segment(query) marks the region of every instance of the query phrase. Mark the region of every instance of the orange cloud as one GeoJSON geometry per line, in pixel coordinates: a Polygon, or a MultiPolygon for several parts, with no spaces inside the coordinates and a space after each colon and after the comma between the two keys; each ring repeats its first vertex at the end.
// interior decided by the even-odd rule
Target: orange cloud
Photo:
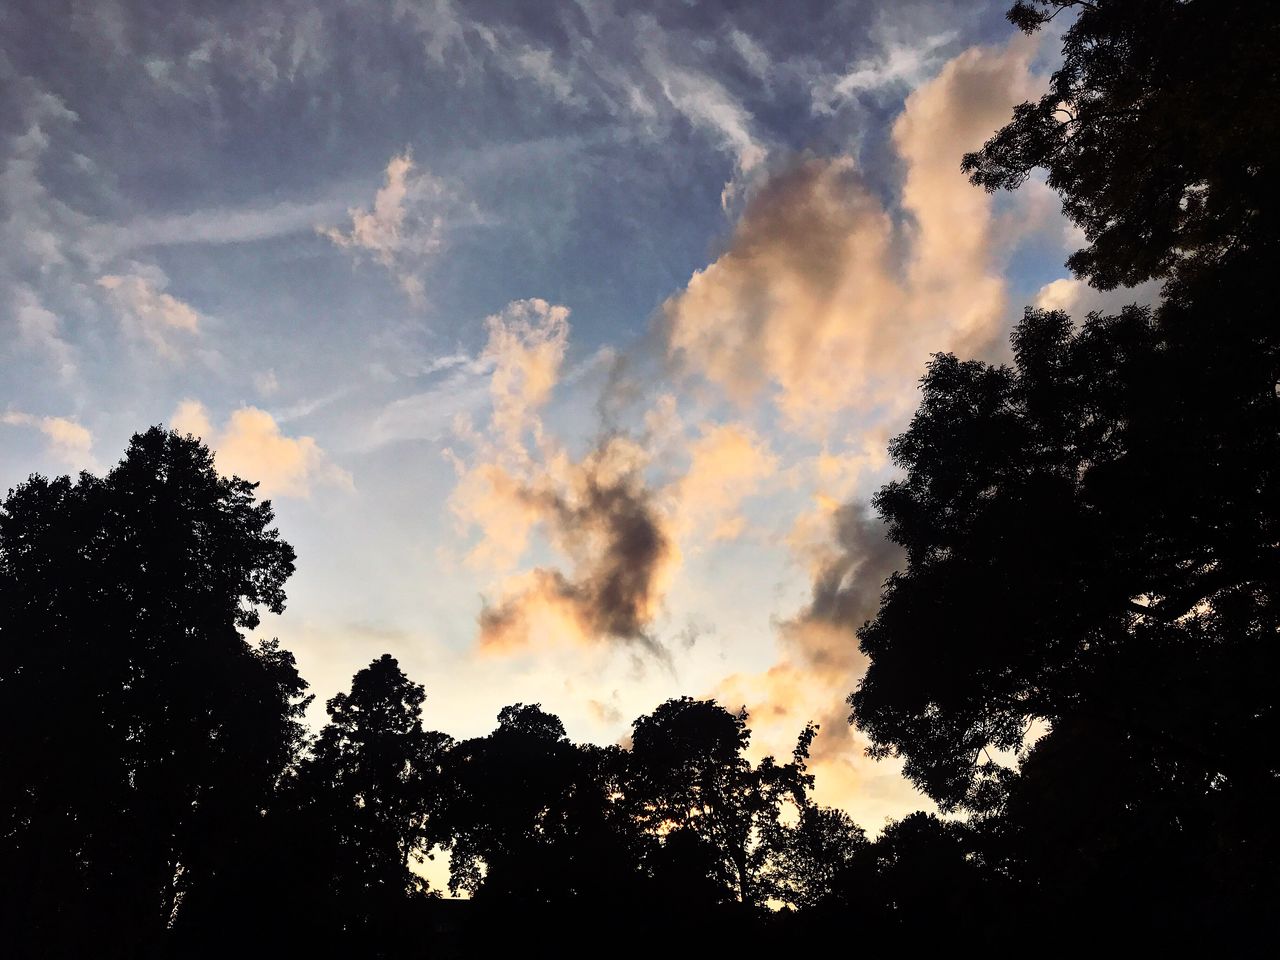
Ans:
{"type": "Polygon", "coordinates": [[[519,497],[544,527],[551,542],[569,562],[570,574],[542,567],[504,583],[502,602],[481,612],[480,647],[485,650],[502,651],[567,641],[585,644],[604,637],[637,642],[656,650],[647,628],[657,614],[679,557],[667,517],[659,510],[641,472],[645,461],[640,449],[622,438],[607,438],[578,463],[558,455],[546,470],[519,491],[519,497]]]}
{"type": "Polygon", "coordinates": [[[10,425],[32,427],[40,431],[46,437],[49,454],[73,469],[93,469],[96,465],[92,452],[93,437],[90,431],[74,419],[62,417],[39,416],[17,411],[11,411],[0,415],[0,422],[10,425]]]}
{"type": "Polygon", "coordinates": [[[492,414],[484,436],[465,423],[457,425],[459,438],[471,448],[465,457],[448,450],[460,476],[449,503],[463,533],[480,532],[465,557],[471,566],[506,571],[518,564],[537,528],[568,568],[540,567],[501,579],[497,600],[481,612],[479,648],[490,653],[563,643],[588,643],[608,637],[653,646],[647,628],[658,612],[678,556],[669,519],[644,479],[650,456],[642,446],[622,435],[603,435],[583,458],[574,458],[543,426],[540,413],[559,381],[569,329],[567,309],[538,300],[517,301],[487,320],[489,339],[481,358],[492,365],[490,391],[492,414]]]}
{"type": "Polygon", "coordinates": [[[287,437],[270,413],[254,407],[243,407],[233,412],[221,431],[212,424],[203,405],[193,400],[184,400],[169,421],[174,429],[203,438],[214,451],[219,470],[228,475],[235,475],[260,483],[259,491],[262,496],[309,497],[314,485],[330,485],[349,491],[355,490],[351,474],[333,463],[311,436],[287,437]]]}
{"type": "Polygon", "coordinates": [[[689,465],[684,476],[672,486],[682,536],[699,531],[708,533],[713,541],[737,538],[745,526],[745,518],[737,511],[741,502],[758,491],[764,481],[776,472],[779,460],[770,450],[769,443],[743,424],[713,424],[704,427],[700,436],[689,445],[689,465]]]}
{"type": "Polygon", "coordinates": [[[855,630],[876,613],[884,580],[901,564],[901,550],[885,538],[884,525],[859,504],[845,504],[828,514],[834,537],[822,546],[813,543],[807,555],[814,583],[810,602],[795,617],[778,623],[779,659],[762,673],[730,675],[715,689],[715,697],[730,706],[746,705],[762,751],[781,751],[807,721],[817,722],[821,729],[813,744],[812,757],[819,799],[857,813],[897,810],[914,791],[899,780],[895,766],[869,760],[864,754],[866,740],[848,725],[846,698],[867,666],[857,646],[855,630]]]}
{"type": "Polygon", "coordinates": [[[419,272],[425,259],[443,246],[444,220],[442,209],[448,196],[444,184],[426,172],[416,173],[410,152],[393,156],[387,165],[384,185],[376,191],[371,210],[353,206],[348,212],[351,222],[347,231],[332,226],[318,227],[317,232],[341,248],[368,255],[392,272],[401,288],[413,303],[422,304],[424,296],[424,285],[419,272]]]}
{"type": "Polygon", "coordinates": [[[963,152],[976,148],[1030,90],[1030,43],[1020,39],[1002,50],[972,49],[949,61],[938,77],[914,91],[894,128],[893,141],[906,172],[900,199],[905,217],[898,223],[862,181],[851,158],[805,158],[769,179],[749,201],[726,252],[664,304],[668,355],[743,403],[768,390],[788,424],[824,436],[834,414],[861,405],[901,402],[931,351],[949,348],[975,349],[997,338],[1005,310],[1005,287],[994,262],[997,249],[991,198],[969,184],[958,168],[963,152]]]}

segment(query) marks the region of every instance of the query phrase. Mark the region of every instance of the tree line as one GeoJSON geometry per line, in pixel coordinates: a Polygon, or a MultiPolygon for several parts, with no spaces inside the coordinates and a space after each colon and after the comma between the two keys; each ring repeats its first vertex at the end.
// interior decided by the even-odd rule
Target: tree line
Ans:
{"type": "Polygon", "coordinates": [[[885,583],[878,614],[856,632],[870,665],[849,703],[876,756],[894,756],[944,815],[911,814],[871,839],[842,812],[812,802],[806,727],[789,758],[748,762],[749,718],[705,699],[674,698],[634,722],[629,747],[572,744],[559,720],[534,703],[504,707],[490,735],[461,741],[423,727],[424,688],[383,655],[326,704],[328,722],[312,737],[301,720],[310,701],[292,655],[273,641],[249,642],[262,610],[280,613],[295,557],[247,480],[219,477],[203,444],[157,427],[137,435],[107,475],[32,479],[9,492],[0,513],[0,923],[17,955],[131,957],[296,954],[380,956],[738,951],[748,955],[845,945],[913,954],[960,948],[1240,950],[1269,929],[1280,892],[1278,697],[1280,618],[1280,343],[1274,309],[1280,9],[1262,0],[1019,0],[1008,19],[1030,33],[1064,14],[1063,61],[1044,92],[963,163],[976,185],[1011,190],[1040,169],[1086,240],[1068,265],[1098,290],[1159,280],[1158,303],[1078,316],[1030,308],[1013,332],[1009,365],[935,355],[922,379],[920,408],[889,451],[900,472],[873,500],[905,562],[885,583]],[[444,849],[460,903],[433,896],[414,869],[416,860],[444,849]]]}

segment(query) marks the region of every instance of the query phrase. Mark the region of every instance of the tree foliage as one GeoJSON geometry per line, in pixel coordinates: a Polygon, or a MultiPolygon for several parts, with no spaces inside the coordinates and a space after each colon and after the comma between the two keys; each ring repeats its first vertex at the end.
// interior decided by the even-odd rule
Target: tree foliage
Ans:
{"type": "Polygon", "coordinates": [[[293,550],[277,536],[269,502],[255,502],[253,483],[217,475],[207,448],[191,438],[155,428],[133,437],[122,461],[101,479],[82,472],[78,479],[34,477],[9,493],[0,512],[0,728],[0,837],[4,910],[10,922],[43,941],[48,955],[79,952],[91,943],[96,954],[137,955],[162,938],[188,889],[217,869],[227,838],[239,835],[270,794],[299,742],[303,688],[291,656],[273,643],[251,646],[239,631],[257,626],[260,606],[277,613],[284,608],[283,584],[293,569],[293,550]]]}
{"type": "Polygon", "coordinates": [[[1016,884],[1016,896],[1039,923],[1077,911],[1176,943],[1218,943],[1258,926],[1275,894],[1280,847],[1270,811],[1280,793],[1275,639],[1280,629],[1280,344],[1269,302],[1276,242],[1272,170],[1276,119],[1275,6],[1202,2],[1018,3],[1010,18],[1029,31],[1072,6],[1080,13],[1064,36],[1064,63],[1041,102],[1018,107],[1013,122],[964,163],[976,181],[992,188],[1015,186],[1039,165],[1091,242],[1070,264],[1099,288],[1156,277],[1165,281],[1161,303],[1079,318],[1030,308],[1014,332],[1011,367],[935,355],[922,382],[922,401],[910,425],[889,447],[902,474],[874,498],[907,562],[886,584],[877,616],[858,632],[870,668],[851,699],[854,720],[872,737],[876,756],[900,755],[909,776],[943,806],[974,812],[988,866],[1016,884]]]}
{"type": "Polygon", "coordinates": [[[713,701],[684,697],[669,700],[633,724],[630,778],[627,797],[635,818],[647,832],[661,838],[662,848],[656,860],[675,882],[702,888],[709,898],[755,906],[782,893],[778,860],[786,848],[788,811],[798,816],[808,805],[807,792],[814,779],[806,771],[808,752],[817,728],[809,726],[801,733],[790,763],[780,765],[770,756],[753,766],[744,754],[750,740],[745,710],[734,715],[713,701]]]}
{"type": "Polygon", "coordinates": [[[1062,13],[1076,17],[1063,35],[1063,63],[1053,74],[1047,91],[1036,101],[1018,105],[1011,120],[978,151],[964,156],[963,169],[988,190],[1013,189],[1039,168],[1062,200],[1064,213],[1083,230],[1089,245],[1071,255],[1067,265],[1097,288],[1108,289],[1216,264],[1231,252],[1275,250],[1280,83],[1273,63],[1280,43],[1280,9],[1269,0],[1019,0],[1008,16],[1019,28],[1031,33],[1062,13]]]}

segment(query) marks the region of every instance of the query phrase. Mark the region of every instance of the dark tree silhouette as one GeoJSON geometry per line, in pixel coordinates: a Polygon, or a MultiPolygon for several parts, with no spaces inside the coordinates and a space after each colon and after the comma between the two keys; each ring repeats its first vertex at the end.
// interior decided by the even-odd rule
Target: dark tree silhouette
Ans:
{"type": "Polygon", "coordinates": [[[1008,16],[1021,29],[1031,33],[1062,12],[1076,18],[1063,36],[1063,61],[1042,98],[1016,107],[1013,119],[977,152],[965,155],[963,169],[988,190],[1014,188],[1038,167],[1046,171],[1048,184],[1062,197],[1064,211],[1084,232],[1090,245],[1070,256],[1068,266],[1095,286],[1109,289],[1216,263],[1225,255],[1245,249],[1275,251],[1278,150],[1280,146],[1280,78],[1273,63],[1280,44],[1280,7],[1267,0],[1019,0],[1008,16]]]}
{"type": "Polygon", "coordinates": [[[42,956],[138,956],[157,951],[190,891],[219,869],[225,849],[251,825],[299,743],[303,684],[290,655],[272,643],[252,647],[239,632],[259,625],[259,606],[280,613],[294,553],[273,528],[270,502],[255,503],[252,483],[217,476],[209,451],[196,440],[156,428],[133,437],[123,460],[102,479],[83,472],[78,479],[34,477],[9,493],[0,512],[0,730],[0,898],[7,944],[28,944],[42,956]]]}
{"type": "Polygon", "coordinates": [[[1168,301],[1157,316],[1134,307],[1115,317],[1094,316],[1076,333],[1063,314],[1029,311],[1014,336],[1017,364],[1012,370],[937,356],[924,381],[922,404],[907,432],[893,441],[890,451],[906,476],[886,486],[875,499],[893,538],[907,549],[907,569],[890,578],[878,616],[859,633],[872,664],[852,700],[855,716],[884,753],[901,752],[909,775],[941,803],[988,810],[1000,801],[1001,768],[983,757],[988,749],[1009,750],[1020,744],[1029,721],[1089,715],[1204,770],[1242,784],[1269,779],[1277,769],[1273,676],[1280,515],[1275,464],[1280,462],[1280,410],[1272,386],[1280,352],[1240,333],[1238,323],[1257,319],[1246,274],[1216,281],[1212,305],[1238,308],[1215,327],[1191,300],[1168,301]]]}
{"type": "Polygon", "coordinates": [[[800,811],[797,821],[782,830],[773,866],[775,894],[780,901],[799,909],[814,908],[834,893],[837,879],[867,846],[866,833],[843,810],[807,803],[800,811]]]}
{"type": "Polygon", "coordinates": [[[1280,851],[1272,816],[1280,773],[1276,634],[1280,629],[1280,344],[1270,306],[1275,239],[1273,170],[1277,113],[1273,5],[1191,2],[1019,3],[1011,18],[1030,29],[1060,7],[1082,11],[1065,37],[1065,65],[1040,105],[1027,105],[966,167],[987,187],[1014,186],[1041,165],[1092,243],[1070,263],[1097,286],[1165,278],[1163,303],[1073,322],[1063,314],[1029,310],[1014,334],[1012,368],[935,356],[923,381],[923,400],[908,430],[889,449],[904,474],[874,500],[907,562],[887,583],[878,615],[858,633],[871,666],[850,703],[879,755],[901,755],[909,775],[942,805],[981,813],[989,866],[1014,883],[1031,929],[1078,911],[1153,943],[1223,945],[1260,928],[1275,897],[1280,851]],[[1021,747],[1033,720],[1050,730],[1014,767],[999,754],[1021,747]]]}
{"type": "Polygon", "coordinates": [[[579,748],[569,741],[560,720],[537,705],[515,704],[500,711],[497,727],[489,736],[461,742],[449,754],[445,769],[448,786],[443,813],[436,825],[435,839],[450,848],[451,891],[464,891],[487,901],[504,901],[509,907],[571,903],[580,905],[629,895],[636,879],[635,831],[616,808],[614,796],[620,757],[616,748],[579,748]]]}
{"type": "Polygon", "coordinates": [[[451,740],[446,735],[422,729],[421,709],[426,697],[423,686],[407,679],[395,659],[386,653],[355,674],[350,691],[333,697],[325,704],[329,719],[287,790],[282,813],[290,822],[282,828],[297,837],[290,856],[307,870],[295,883],[311,902],[300,907],[324,912],[317,926],[329,936],[369,955],[394,955],[408,932],[413,899],[426,892],[426,885],[410,866],[426,857],[428,820],[439,807],[440,767],[451,740]]]}
{"type": "Polygon", "coordinates": [[[750,737],[745,710],[734,715],[713,701],[684,697],[667,701],[650,714],[634,721],[632,740],[632,773],[626,796],[636,819],[651,835],[663,838],[661,852],[655,857],[659,881],[684,886],[691,897],[699,890],[712,902],[727,900],[754,907],[779,894],[777,858],[783,855],[787,839],[785,819],[788,807],[797,814],[807,806],[812,777],[806,771],[808,750],[817,729],[810,725],[800,736],[791,762],[780,766],[769,756],[753,767],[744,755],[750,737]]]}

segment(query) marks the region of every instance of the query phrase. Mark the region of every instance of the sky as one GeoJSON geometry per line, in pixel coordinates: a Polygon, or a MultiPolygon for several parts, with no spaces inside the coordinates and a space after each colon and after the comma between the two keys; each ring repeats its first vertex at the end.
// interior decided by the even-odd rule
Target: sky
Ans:
{"type": "Polygon", "coordinates": [[[116,463],[133,433],[160,422],[205,439],[221,471],[258,481],[298,559],[286,612],[259,629],[293,651],[316,699],[312,723],[358,669],[386,651],[426,690],[425,725],[465,738],[489,732],[502,705],[541,702],[577,741],[622,742],[635,718],[684,693],[749,709],[754,753],[788,755],[806,721],[821,723],[812,762],[818,800],[843,807],[871,831],[927,803],[890,762],[868,760],[844,702],[864,668],[854,630],[874,614],[881,584],[901,559],[866,504],[893,472],[885,443],[908,423],[931,352],[1005,361],[1009,329],[1029,303],[1082,313],[1113,303],[1071,279],[1062,262],[1082,242],[1040,180],[994,198],[968,183],[958,167],[1053,71],[1061,28],[1024,38],[1002,19],[1009,0],[723,2],[575,0],[523,4],[456,0],[9,0],[0,10],[0,485],[116,463]]]}

